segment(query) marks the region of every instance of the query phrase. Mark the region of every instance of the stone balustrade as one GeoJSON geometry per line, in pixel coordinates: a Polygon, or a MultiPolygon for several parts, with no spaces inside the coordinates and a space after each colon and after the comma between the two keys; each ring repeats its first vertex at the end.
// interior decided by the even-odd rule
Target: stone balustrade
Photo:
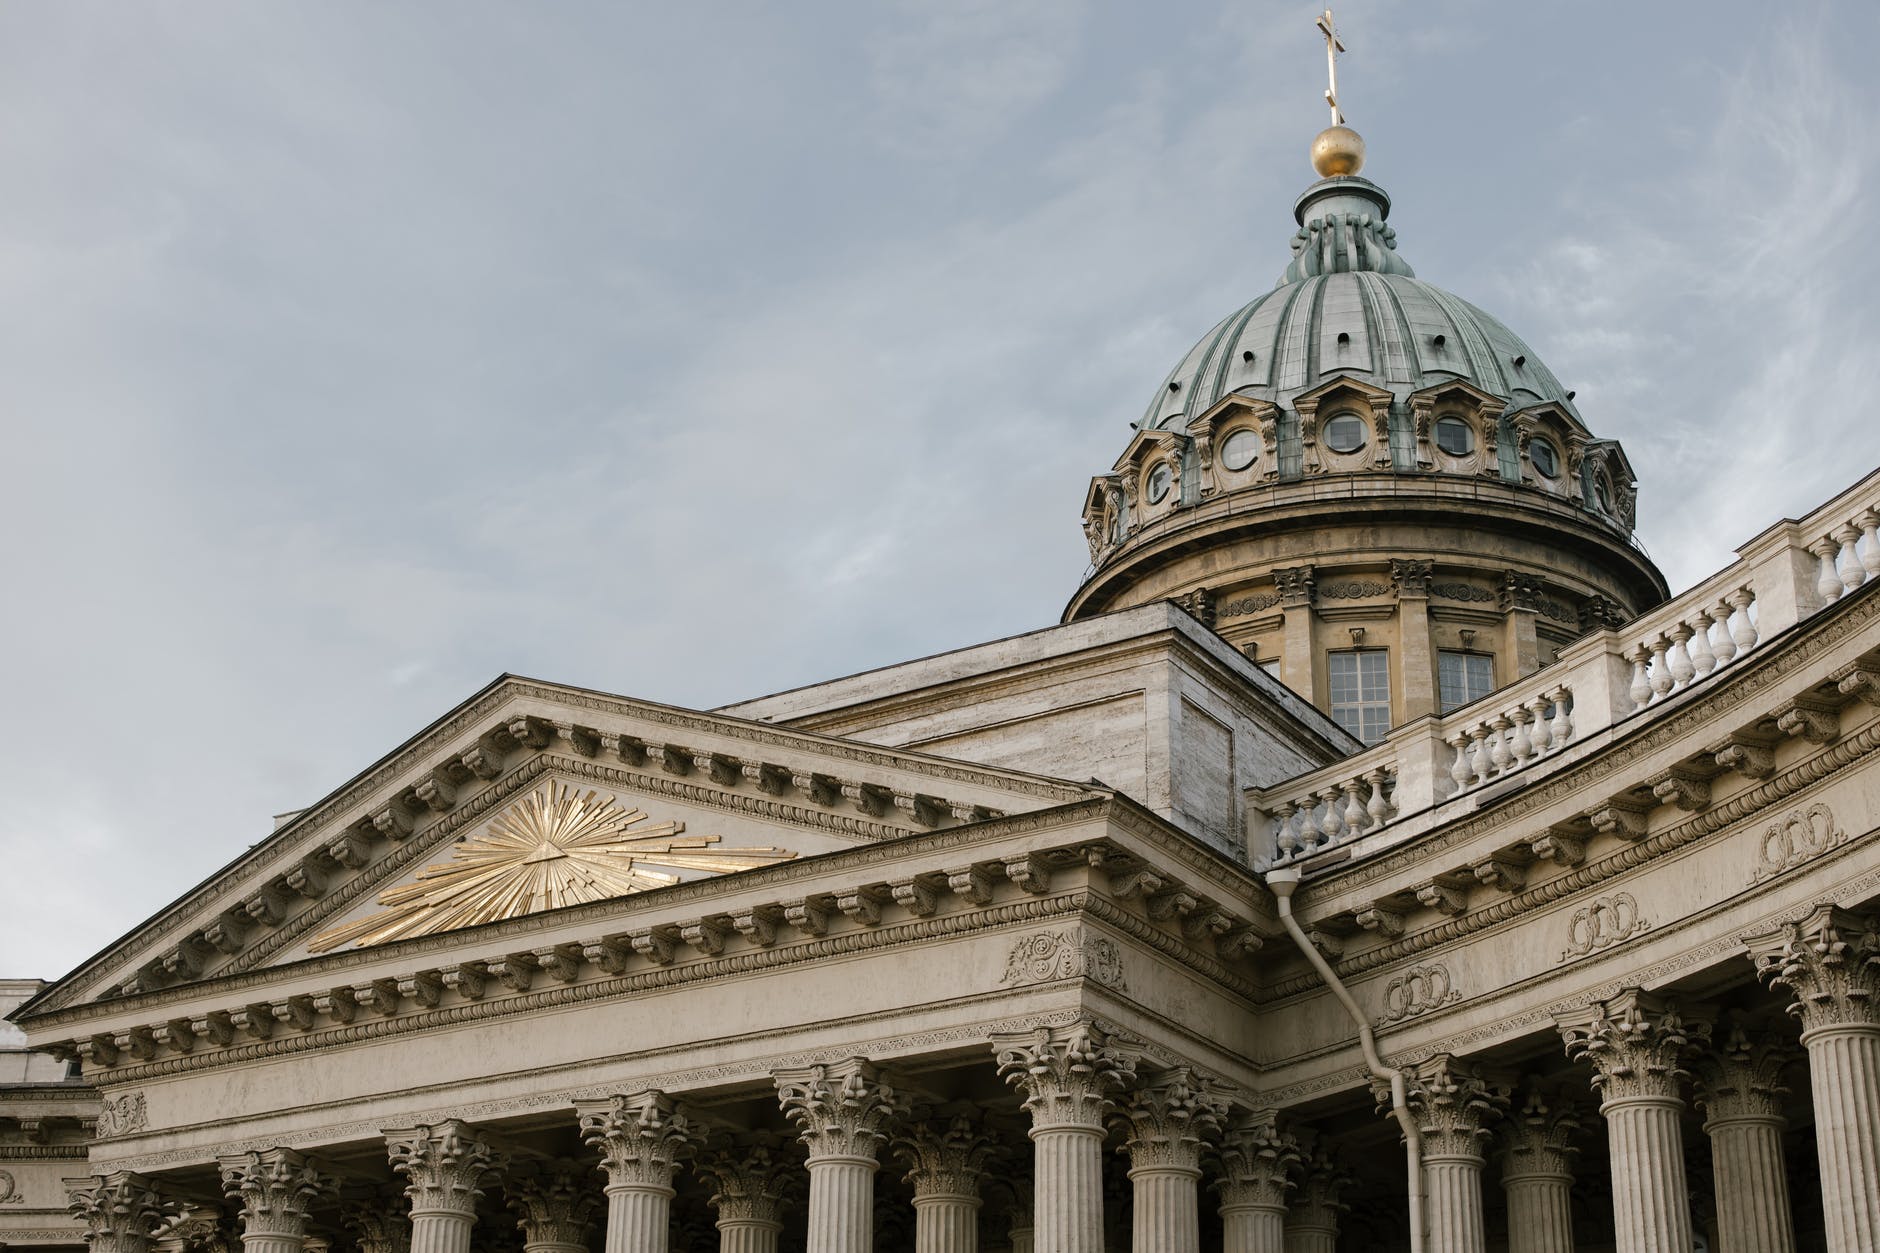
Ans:
{"type": "Polygon", "coordinates": [[[1875,472],[1802,519],[1779,522],[1738,549],[1738,558],[1723,570],[1619,630],[1596,630],[1563,648],[1553,663],[1490,695],[1440,718],[1424,717],[1400,725],[1364,752],[1248,795],[1248,852],[1257,869],[1286,864],[1370,837],[1386,826],[1405,839],[1428,824],[1405,821],[1640,717],[1653,717],[1671,698],[1730,665],[1880,575],[1880,472],[1875,472]]]}

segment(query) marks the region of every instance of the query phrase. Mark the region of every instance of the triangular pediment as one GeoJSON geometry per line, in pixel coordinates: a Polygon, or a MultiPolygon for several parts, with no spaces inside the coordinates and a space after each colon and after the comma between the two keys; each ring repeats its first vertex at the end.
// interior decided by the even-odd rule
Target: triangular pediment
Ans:
{"type": "Polygon", "coordinates": [[[33,1015],[299,961],[336,948],[382,943],[653,891],[684,882],[1082,799],[1090,790],[1067,782],[507,676],[460,706],[36,998],[24,1011],[33,1015]]]}

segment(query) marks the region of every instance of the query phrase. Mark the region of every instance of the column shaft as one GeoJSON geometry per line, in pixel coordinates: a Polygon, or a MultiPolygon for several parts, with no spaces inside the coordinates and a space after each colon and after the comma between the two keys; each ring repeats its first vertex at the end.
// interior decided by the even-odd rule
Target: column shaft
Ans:
{"type": "Polygon", "coordinates": [[[1600,1109],[1607,1122],[1617,1253],[1692,1253],[1693,1239],[1680,1124],[1682,1101],[1675,1098],[1635,1097],[1604,1103],[1600,1109]]]}
{"type": "Polygon", "coordinates": [[[1571,1175],[1563,1171],[1515,1176],[1504,1175],[1502,1180],[1508,1221],[1509,1253],[1574,1253],[1571,1210],[1571,1175]]]}
{"type": "Polygon", "coordinates": [[[1865,1024],[1825,1027],[1804,1033],[1802,1041],[1807,1051],[1813,1097],[1820,1176],[1829,1253],[1869,1253],[1880,1248],[1880,1164],[1880,1026],[1865,1024]]]}
{"type": "Polygon", "coordinates": [[[637,1183],[613,1183],[604,1188],[607,1199],[607,1222],[605,1238],[605,1253],[666,1253],[669,1241],[671,1199],[675,1194],[671,1187],[637,1183]]]}
{"type": "Polygon", "coordinates": [[[980,1203],[976,1197],[949,1195],[916,1196],[913,1203],[916,1215],[915,1253],[978,1253],[978,1220],[980,1203]]]}
{"type": "Polygon", "coordinates": [[[1485,1253],[1485,1241],[1481,1179],[1483,1160],[1478,1156],[1442,1156],[1425,1159],[1425,1175],[1428,1192],[1428,1226],[1430,1248],[1448,1253],[1485,1253]]]}
{"type": "Polygon", "coordinates": [[[1129,1173],[1133,1184],[1132,1211],[1132,1250],[1136,1253],[1199,1253],[1198,1199],[1196,1185],[1200,1171],[1174,1168],[1137,1169],[1129,1173]]]}
{"type": "Polygon", "coordinates": [[[878,1162],[870,1157],[822,1157],[809,1160],[808,1253],[873,1253],[873,1185],[878,1162]]]}
{"type": "Polygon", "coordinates": [[[1705,1126],[1711,1141],[1720,1253],[1793,1253],[1795,1247],[1781,1134],[1781,1120],[1758,1116],[1730,1119],[1711,1118],[1705,1126]]]}
{"type": "Polygon", "coordinates": [[[1036,1127],[1030,1132],[1034,1145],[1035,1206],[1033,1232],[1034,1244],[1040,1253],[1104,1253],[1101,1153],[1104,1135],[1101,1127],[1072,1126],[1036,1127]]]}
{"type": "Polygon", "coordinates": [[[245,1234],[242,1238],[243,1253],[302,1253],[305,1242],[304,1237],[271,1233],[245,1234]]]}
{"type": "Polygon", "coordinates": [[[421,1211],[414,1209],[411,1215],[411,1253],[471,1253],[471,1237],[476,1215],[452,1210],[431,1210],[421,1211]]]}
{"type": "Polygon", "coordinates": [[[1283,1207],[1256,1205],[1223,1205],[1219,1211],[1222,1219],[1224,1253],[1285,1253],[1285,1211],[1283,1207]]]}
{"type": "MultiPolygon", "coordinates": [[[[1291,1222],[1285,1226],[1285,1253],[1337,1253],[1338,1232],[1336,1226],[1328,1227],[1318,1223],[1291,1222]]],[[[1437,1253],[1433,1247],[1430,1253],[1437,1253]]]]}
{"type": "Polygon", "coordinates": [[[590,1253],[586,1245],[561,1241],[525,1241],[523,1245],[523,1253],[590,1253]]]}
{"type": "Polygon", "coordinates": [[[727,1219],[722,1217],[716,1222],[720,1236],[720,1253],[776,1253],[782,1226],[780,1221],[752,1219],[727,1219]]]}

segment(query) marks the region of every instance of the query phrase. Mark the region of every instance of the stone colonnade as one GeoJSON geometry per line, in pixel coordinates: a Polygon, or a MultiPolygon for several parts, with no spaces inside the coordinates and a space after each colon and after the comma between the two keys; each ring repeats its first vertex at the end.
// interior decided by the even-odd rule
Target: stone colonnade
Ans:
{"type": "MultiPolygon", "coordinates": [[[[1029,1115],[1031,1172],[1003,1150],[979,1107],[932,1105],[862,1057],[775,1072],[780,1109],[799,1131],[800,1157],[774,1135],[705,1133],[671,1095],[651,1090],[577,1105],[579,1132],[597,1159],[579,1163],[515,1157],[497,1136],[456,1120],[386,1132],[389,1163],[405,1183],[403,1207],[342,1206],[362,1253],[470,1253],[479,1198],[499,1181],[529,1253],[577,1253],[604,1216],[606,1253],[668,1253],[675,1173],[685,1166],[708,1186],[722,1253],[777,1253],[787,1205],[807,1184],[807,1253],[873,1253],[876,1177],[890,1149],[909,1172],[917,1253],[977,1253],[983,1180],[997,1172],[1015,1198],[1007,1226],[1012,1253],[1104,1253],[1103,1149],[1113,1129],[1129,1160],[1131,1245],[1139,1253],[1199,1253],[1201,1183],[1210,1174],[1227,1253],[1334,1253],[1348,1179],[1326,1146],[1267,1111],[1235,1109],[1211,1083],[1180,1066],[1138,1076],[1138,1057],[1088,1022],[992,1038],[994,1061],[1029,1115]]],[[[1747,1020],[1632,988],[1557,1019],[1566,1053],[1589,1066],[1606,1126],[1617,1249],[1622,1253],[1691,1253],[1693,1236],[1682,1136],[1687,1087],[1703,1116],[1715,1180],[1718,1253],[1794,1253],[1795,1241],[1782,1152],[1784,1074],[1801,1059],[1786,1037],[1747,1020]]],[[[1828,1253],[1870,1253],[1880,1245],[1880,918],[1826,906],[1747,943],[1759,976],[1788,995],[1810,1072],[1828,1253]]],[[[1512,1253],[1571,1253],[1575,1136],[1586,1118],[1557,1092],[1522,1085],[1444,1053],[1407,1069],[1407,1093],[1423,1139],[1430,1250],[1484,1253],[1483,1175],[1490,1153],[1499,1154],[1512,1253]]],[[[310,1246],[309,1213],[333,1202],[337,1183],[304,1151],[283,1147],[219,1158],[226,1193],[241,1204],[243,1253],[297,1253],[310,1246]]],[[[147,1253],[168,1212],[153,1180],[123,1172],[67,1181],[73,1205],[100,1253],[147,1253]]]]}

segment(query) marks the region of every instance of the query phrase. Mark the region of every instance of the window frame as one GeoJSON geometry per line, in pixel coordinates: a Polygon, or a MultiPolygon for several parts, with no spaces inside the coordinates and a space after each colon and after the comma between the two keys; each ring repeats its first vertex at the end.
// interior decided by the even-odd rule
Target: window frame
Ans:
{"type": "Polygon", "coordinates": [[[1380,742],[1394,724],[1388,648],[1354,648],[1327,651],[1326,709],[1333,720],[1363,743],[1370,745],[1380,742]],[[1341,677],[1338,670],[1344,659],[1351,659],[1352,699],[1340,701],[1338,689],[1341,677]],[[1367,674],[1367,659],[1378,661],[1372,673],[1367,674]]]}
{"type": "Polygon", "coordinates": [[[1491,694],[1496,688],[1494,673],[1494,653],[1469,649],[1437,649],[1437,692],[1439,713],[1444,715],[1491,694]],[[1444,663],[1445,658],[1457,658],[1462,660],[1462,699],[1452,701],[1445,684],[1444,663]],[[1487,665],[1486,686],[1477,691],[1469,671],[1469,662],[1479,659],[1487,665]]]}

